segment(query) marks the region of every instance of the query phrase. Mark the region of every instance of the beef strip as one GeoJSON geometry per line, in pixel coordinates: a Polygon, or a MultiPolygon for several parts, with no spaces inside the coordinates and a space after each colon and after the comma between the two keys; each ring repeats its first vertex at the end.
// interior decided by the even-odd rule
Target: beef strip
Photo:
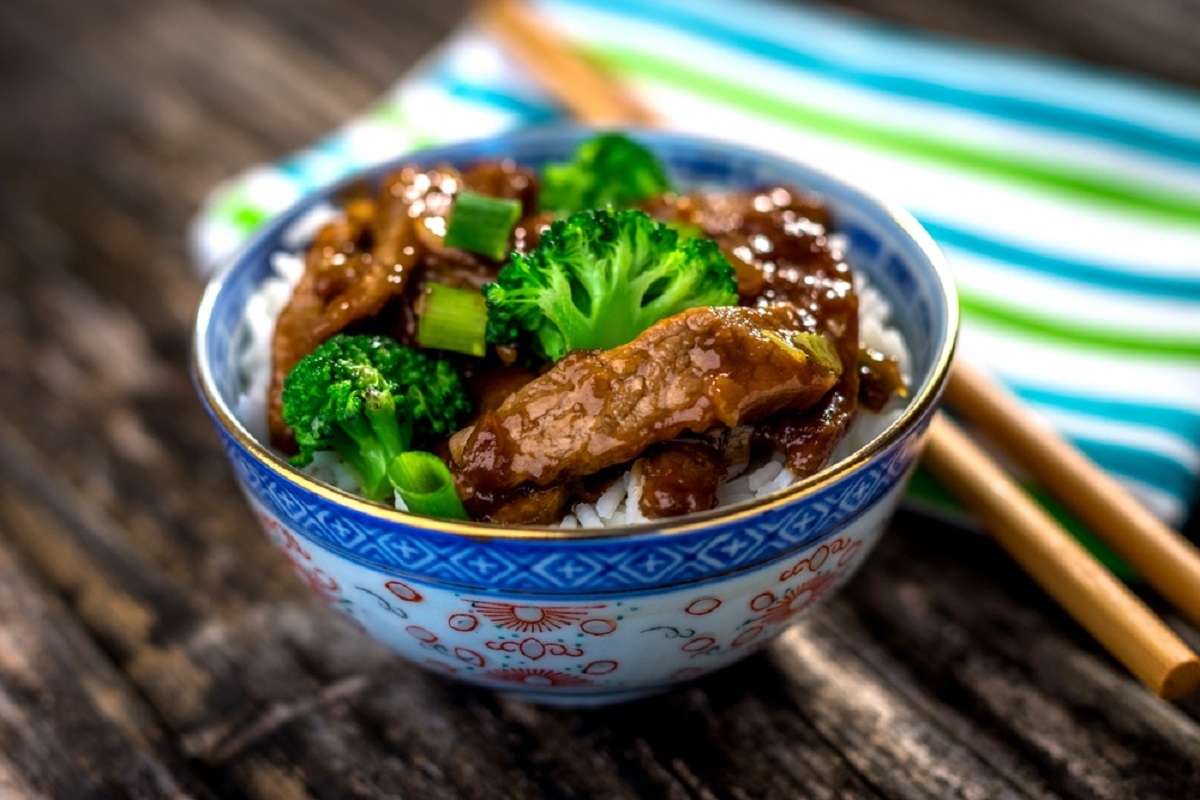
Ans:
{"type": "Polygon", "coordinates": [[[815,473],[825,465],[857,415],[859,379],[856,365],[859,346],[858,301],[850,269],[839,251],[829,245],[824,228],[796,216],[787,208],[749,216],[744,232],[725,235],[723,243],[726,247],[740,236],[744,241],[731,247],[735,257],[759,267],[764,279],[763,288],[749,301],[757,305],[788,301],[806,310],[835,343],[840,361],[847,366],[832,391],[812,410],[783,413],[759,426],[758,436],[785,455],[790,469],[802,478],[815,473]]]}
{"type": "Polygon", "coordinates": [[[638,504],[639,509],[644,516],[654,519],[674,516],[711,509],[717,505],[717,489],[725,474],[722,454],[711,440],[678,439],[655,446],[635,462],[633,468],[634,475],[643,482],[638,504]]]}
{"type": "MultiPolygon", "coordinates": [[[[520,200],[527,211],[535,208],[539,185],[535,174],[508,161],[481,162],[463,173],[446,166],[425,170],[409,165],[386,175],[372,197],[355,197],[346,204],[346,215],[321,229],[308,249],[305,272],[279,316],[273,338],[273,363],[269,402],[269,423],[273,444],[285,451],[292,449],[291,437],[282,420],[282,381],[297,362],[331,336],[369,318],[391,318],[391,325],[384,328],[403,344],[415,344],[415,318],[409,298],[416,297],[428,281],[474,290],[494,279],[499,266],[490,260],[442,245],[445,227],[454,197],[463,186],[481,194],[520,200]],[[393,308],[391,302],[406,295],[406,302],[393,308]]],[[[521,230],[521,237],[531,235],[532,228],[521,230]]]]}
{"type": "Polygon", "coordinates": [[[523,254],[527,254],[538,246],[542,235],[558,217],[554,214],[543,212],[536,212],[525,216],[519,220],[513,231],[511,242],[513,251],[523,254]]]}
{"type": "Polygon", "coordinates": [[[536,208],[540,187],[539,179],[533,170],[519,166],[511,159],[481,161],[463,172],[463,178],[466,188],[475,193],[498,198],[519,200],[522,204],[524,214],[529,214],[536,208]]]}
{"type": "Polygon", "coordinates": [[[532,481],[543,486],[573,479],[634,458],[652,444],[673,439],[684,431],[702,432],[719,425],[729,427],[758,420],[785,408],[806,408],[826,394],[836,381],[840,365],[822,336],[810,332],[802,315],[791,305],[780,304],[760,309],[737,307],[691,309],[657,323],[629,344],[605,351],[575,351],[509,396],[495,411],[484,414],[475,425],[461,430],[451,440],[451,454],[464,491],[498,491],[532,481]]]}
{"type": "Polygon", "coordinates": [[[552,525],[561,520],[571,495],[571,486],[564,484],[543,487],[530,483],[525,483],[512,489],[499,492],[482,492],[468,493],[464,501],[464,506],[471,520],[513,525],[552,525]]]}
{"type": "Polygon", "coordinates": [[[537,376],[537,372],[530,367],[522,365],[507,366],[490,360],[468,360],[461,369],[461,374],[471,392],[476,419],[481,415],[499,407],[505,399],[537,376]]]}
{"type": "Polygon", "coordinates": [[[824,234],[829,224],[828,210],[818,196],[776,185],[755,191],[735,192],[700,192],[685,194],[666,194],[646,202],[642,207],[654,217],[696,227],[706,235],[715,239],[735,270],[741,297],[747,301],[754,301],[770,288],[764,284],[771,278],[754,259],[739,256],[737,249],[745,245],[761,245],[763,241],[776,239],[785,225],[824,234]]]}
{"type": "MultiPolygon", "coordinates": [[[[696,225],[717,242],[736,270],[742,304],[761,307],[775,303],[789,303],[798,307],[834,342],[843,365],[856,365],[858,357],[858,301],[850,268],[828,238],[831,221],[827,210],[819,198],[779,185],[755,191],[738,193],[703,193],[662,198],[649,211],[659,216],[696,225]]],[[[859,370],[846,368],[834,389],[816,408],[782,413],[758,426],[758,438],[785,454],[790,468],[801,476],[814,473],[825,464],[857,414],[859,370]]]]}
{"type": "Polygon", "coordinates": [[[272,345],[272,378],[269,397],[269,424],[273,445],[285,451],[292,449],[291,437],[282,419],[282,381],[297,362],[324,341],[358,321],[378,314],[391,299],[403,294],[423,252],[416,223],[425,215],[444,213],[462,178],[452,169],[419,170],[407,166],[387,176],[380,184],[373,202],[363,197],[348,203],[346,216],[323,227],[308,248],[305,271],[277,320],[272,345]]]}

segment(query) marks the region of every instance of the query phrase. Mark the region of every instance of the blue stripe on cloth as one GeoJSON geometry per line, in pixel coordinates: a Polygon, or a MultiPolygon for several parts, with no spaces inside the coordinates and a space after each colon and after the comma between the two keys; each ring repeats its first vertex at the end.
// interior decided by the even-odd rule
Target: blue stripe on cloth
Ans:
{"type": "Polygon", "coordinates": [[[497,87],[484,86],[478,83],[469,81],[448,70],[438,70],[428,76],[437,87],[456,99],[479,104],[518,115],[528,124],[541,124],[560,119],[564,116],[564,112],[556,106],[537,102],[497,87]]]}
{"type": "Polygon", "coordinates": [[[1171,299],[1186,302],[1200,301],[1200,277],[1175,276],[1143,272],[1141,266],[1103,266],[1028,249],[936,221],[922,215],[919,220],[937,243],[948,248],[955,248],[1011,266],[1130,294],[1171,299]]]}
{"type": "MultiPolygon", "coordinates": [[[[1059,410],[1092,418],[1099,421],[1121,421],[1159,430],[1195,444],[1200,441],[1200,405],[1195,409],[1183,409],[1145,403],[1082,396],[1028,384],[1006,381],[1006,385],[1023,401],[1047,410],[1059,410]]],[[[1193,466],[1164,454],[1109,441],[1102,441],[1078,435],[1071,440],[1090,458],[1105,470],[1152,486],[1181,500],[1185,507],[1197,499],[1197,474],[1193,466]]]]}
{"type": "MultiPolygon", "coordinates": [[[[1136,117],[1124,118],[1063,104],[1070,101],[1066,97],[1050,102],[1033,97],[967,88],[911,75],[891,74],[874,65],[870,68],[818,53],[821,37],[802,34],[793,38],[813,45],[808,50],[730,27],[735,15],[718,23],[677,5],[668,7],[645,0],[553,0],[554,4],[571,5],[624,15],[674,29],[814,74],[903,97],[922,100],[1052,130],[1059,130],[1101,141],[1114,143],[1182,161],[1191,166],[1200,163],[1200,137],[1181,135],[1140,122],[1136,117]]],[[[882,34],[882,30],[864,34],[862,51],[869,54],[871,39],[882,34]]],[[[928,58],[936,40],[921,43],[921,58],[928,58]]],[[[783,22],[793,9],[780,10],[778,22],[783,22]]],[[[793,24],[784,28],[792,34],[803,26],[793,24]]],[[[1019,83],[1008,88],[1015,90],[1024,87],[1019,83]]],[[[791,22],[802,21],[798,15],[791,22]]]]}
{"type": "Polygon", "coordinates": [[[1197,474],[1186,466],[1166,456],[1151,452],[1132,449],[1122,445],[1075,437],[1074,442],[1080,450],[1101,467],[1115,475],[1128,477],[1154,487],[1175,497],[1183,498],[1185,503],[1196,488],[1197,474]]]}
{"type": "Polygon", "coordinates": [[[294,183],[302,191],[308,191],[338,179],[350,171],[361,166],[347,147],[343,135],[339,132],[322,139],[310,148],[280,162],[275,165],[281,175],[294,183]]]}
{"type": "Polygon", "coordinates": [[[1160,429],[1192,441],[1200,441],[1200,400],[1197,409],[1186,409],[1143,403],[1076,395],[1029,384],[1006,381],[1006,385],[1019,397],[1029,403],[1047,406],[1094,417],[1128,421],[1160,429]]]}

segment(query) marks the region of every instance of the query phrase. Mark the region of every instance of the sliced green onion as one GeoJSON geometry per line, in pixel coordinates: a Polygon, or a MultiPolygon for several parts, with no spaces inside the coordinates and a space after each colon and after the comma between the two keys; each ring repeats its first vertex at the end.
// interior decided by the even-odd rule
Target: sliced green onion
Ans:
{"type": "Polygon", "coordinates": [[[445,246],[458,248],[482,255],[497,261],[502,260],[507,253],[511,233],[521,214],[521,201],[491,197],[467,191],[457,193],[450,215],[444,241],[445,246]]]}
{"type": "Polygon", "coordinates": [[[792,344],[814,359],[817,363],[829,369],[840,377],[843,367],[840,357],[828,339],[823,335],[816,333],[800,332],[792,340],[792,344]]]}
{"type": "Polygon", "coordinates": [[[445,464],[433,453],[421,451],[408,451],[396,456],[388,467],[388,477],[411,513],[426,517],[467,520],[468,516],[458,495],[453,478],[445,464]]]}
{"type": "Polygon", "coordinates": [[[481,357],[485,355],[486,349],[485,333],[487,322],[486,302],[482,292],[451,287],[443,284],[432,283],[427,285],[421,300],[417,305],[418,320],[417,337],[422,348],[446,350],[481,357]]]}

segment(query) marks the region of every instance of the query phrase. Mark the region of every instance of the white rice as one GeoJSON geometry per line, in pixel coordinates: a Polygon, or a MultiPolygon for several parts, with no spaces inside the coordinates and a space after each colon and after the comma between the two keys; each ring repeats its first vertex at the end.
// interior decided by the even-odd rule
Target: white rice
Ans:
{"type": "MultiPolygon", "coordinates": [[[[271,261],[273,273],[249,299],[239,338],[238,361],[242,390],[232,409],[249,433],[260,441],[267,441],[267,399],[271,369],[270,361],[274,322],[304,271],[304,259],[299,253],[318,228],[336,214],[332,206],[322,205],[305,214],[283,234],[282,240],[293,252],[274,252],[271,261]]],[[[577,503],[557,526],[568,529],[610,527],[646,521],[639,508],[642,483],[635,470],[629,470],[593,503],[577,503]]],[[[860,343],[896,359],[906,384],[911,380],[911,358],[900,331],[890,325],[891,309],[887,299],[859,273],[855,273],[855,289],[859,297],[860,343]]],[[[734,466],[718,489],[718,506],[726,506],[772,494],[797,481],[797,475],[786,467],[782,454],[774,453],[767,461],[748,469],[743,465],[734,466]]],[[[833,454],[830,464],[841,460],[882,434],[902,413],[908,401],[895,397],[879,414],[862,409],[833,454]]],[[[353,473],[332,450],[314,454],[314,461],[304,469],[311,476],[346,492],[357,493],[357,482],[353,473]]],[[[406,510],[398,494],[393,498],[397,509],[406,510]]]]}

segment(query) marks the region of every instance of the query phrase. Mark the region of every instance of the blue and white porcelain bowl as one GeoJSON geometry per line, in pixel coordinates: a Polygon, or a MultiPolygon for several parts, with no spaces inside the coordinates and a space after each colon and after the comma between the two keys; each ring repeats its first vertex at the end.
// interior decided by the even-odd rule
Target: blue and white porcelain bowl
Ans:
{"type": "MultiPolygon", "coordinates": [[[[199,311],[194,346],[196,382],[248,501],[264,528],[306,583],[329,604],[408,659],[440,674],[547,704],[599,705],[650,694],[722,668],[756,651],[831,595],[862,564],[886,526],[918,457],[950,363],[957,330],[957,305],[950,271],[926,234],[908,214],[806,165],[734,146],[670,133],[646,132],[633,134],[661,157],[679,185],[738,188],[785,182],[822,194],[850,243],[849,262],[887,296],[912,356],[911,402],[899,420],[866,447],[810,478],[766,498],[674,520],[583,532],[436,521],[377,506],[311,479],[254,438],[231,411],[239,384],[233,348],[249,295],[270,272],[269,256],[286,245],[284,233],[308,211],[336,195],[337,187],[310,197],[271,223],[209,285],[199,311]]],[[[567,158],[588,130],[561,129],[535,131],[425,150],[401,161],[464,166],[482,158],[509,157],[532,167],[567,158]]],[[[378,177],[392,165],[383,165],[356,179],[378,177]]]]}

